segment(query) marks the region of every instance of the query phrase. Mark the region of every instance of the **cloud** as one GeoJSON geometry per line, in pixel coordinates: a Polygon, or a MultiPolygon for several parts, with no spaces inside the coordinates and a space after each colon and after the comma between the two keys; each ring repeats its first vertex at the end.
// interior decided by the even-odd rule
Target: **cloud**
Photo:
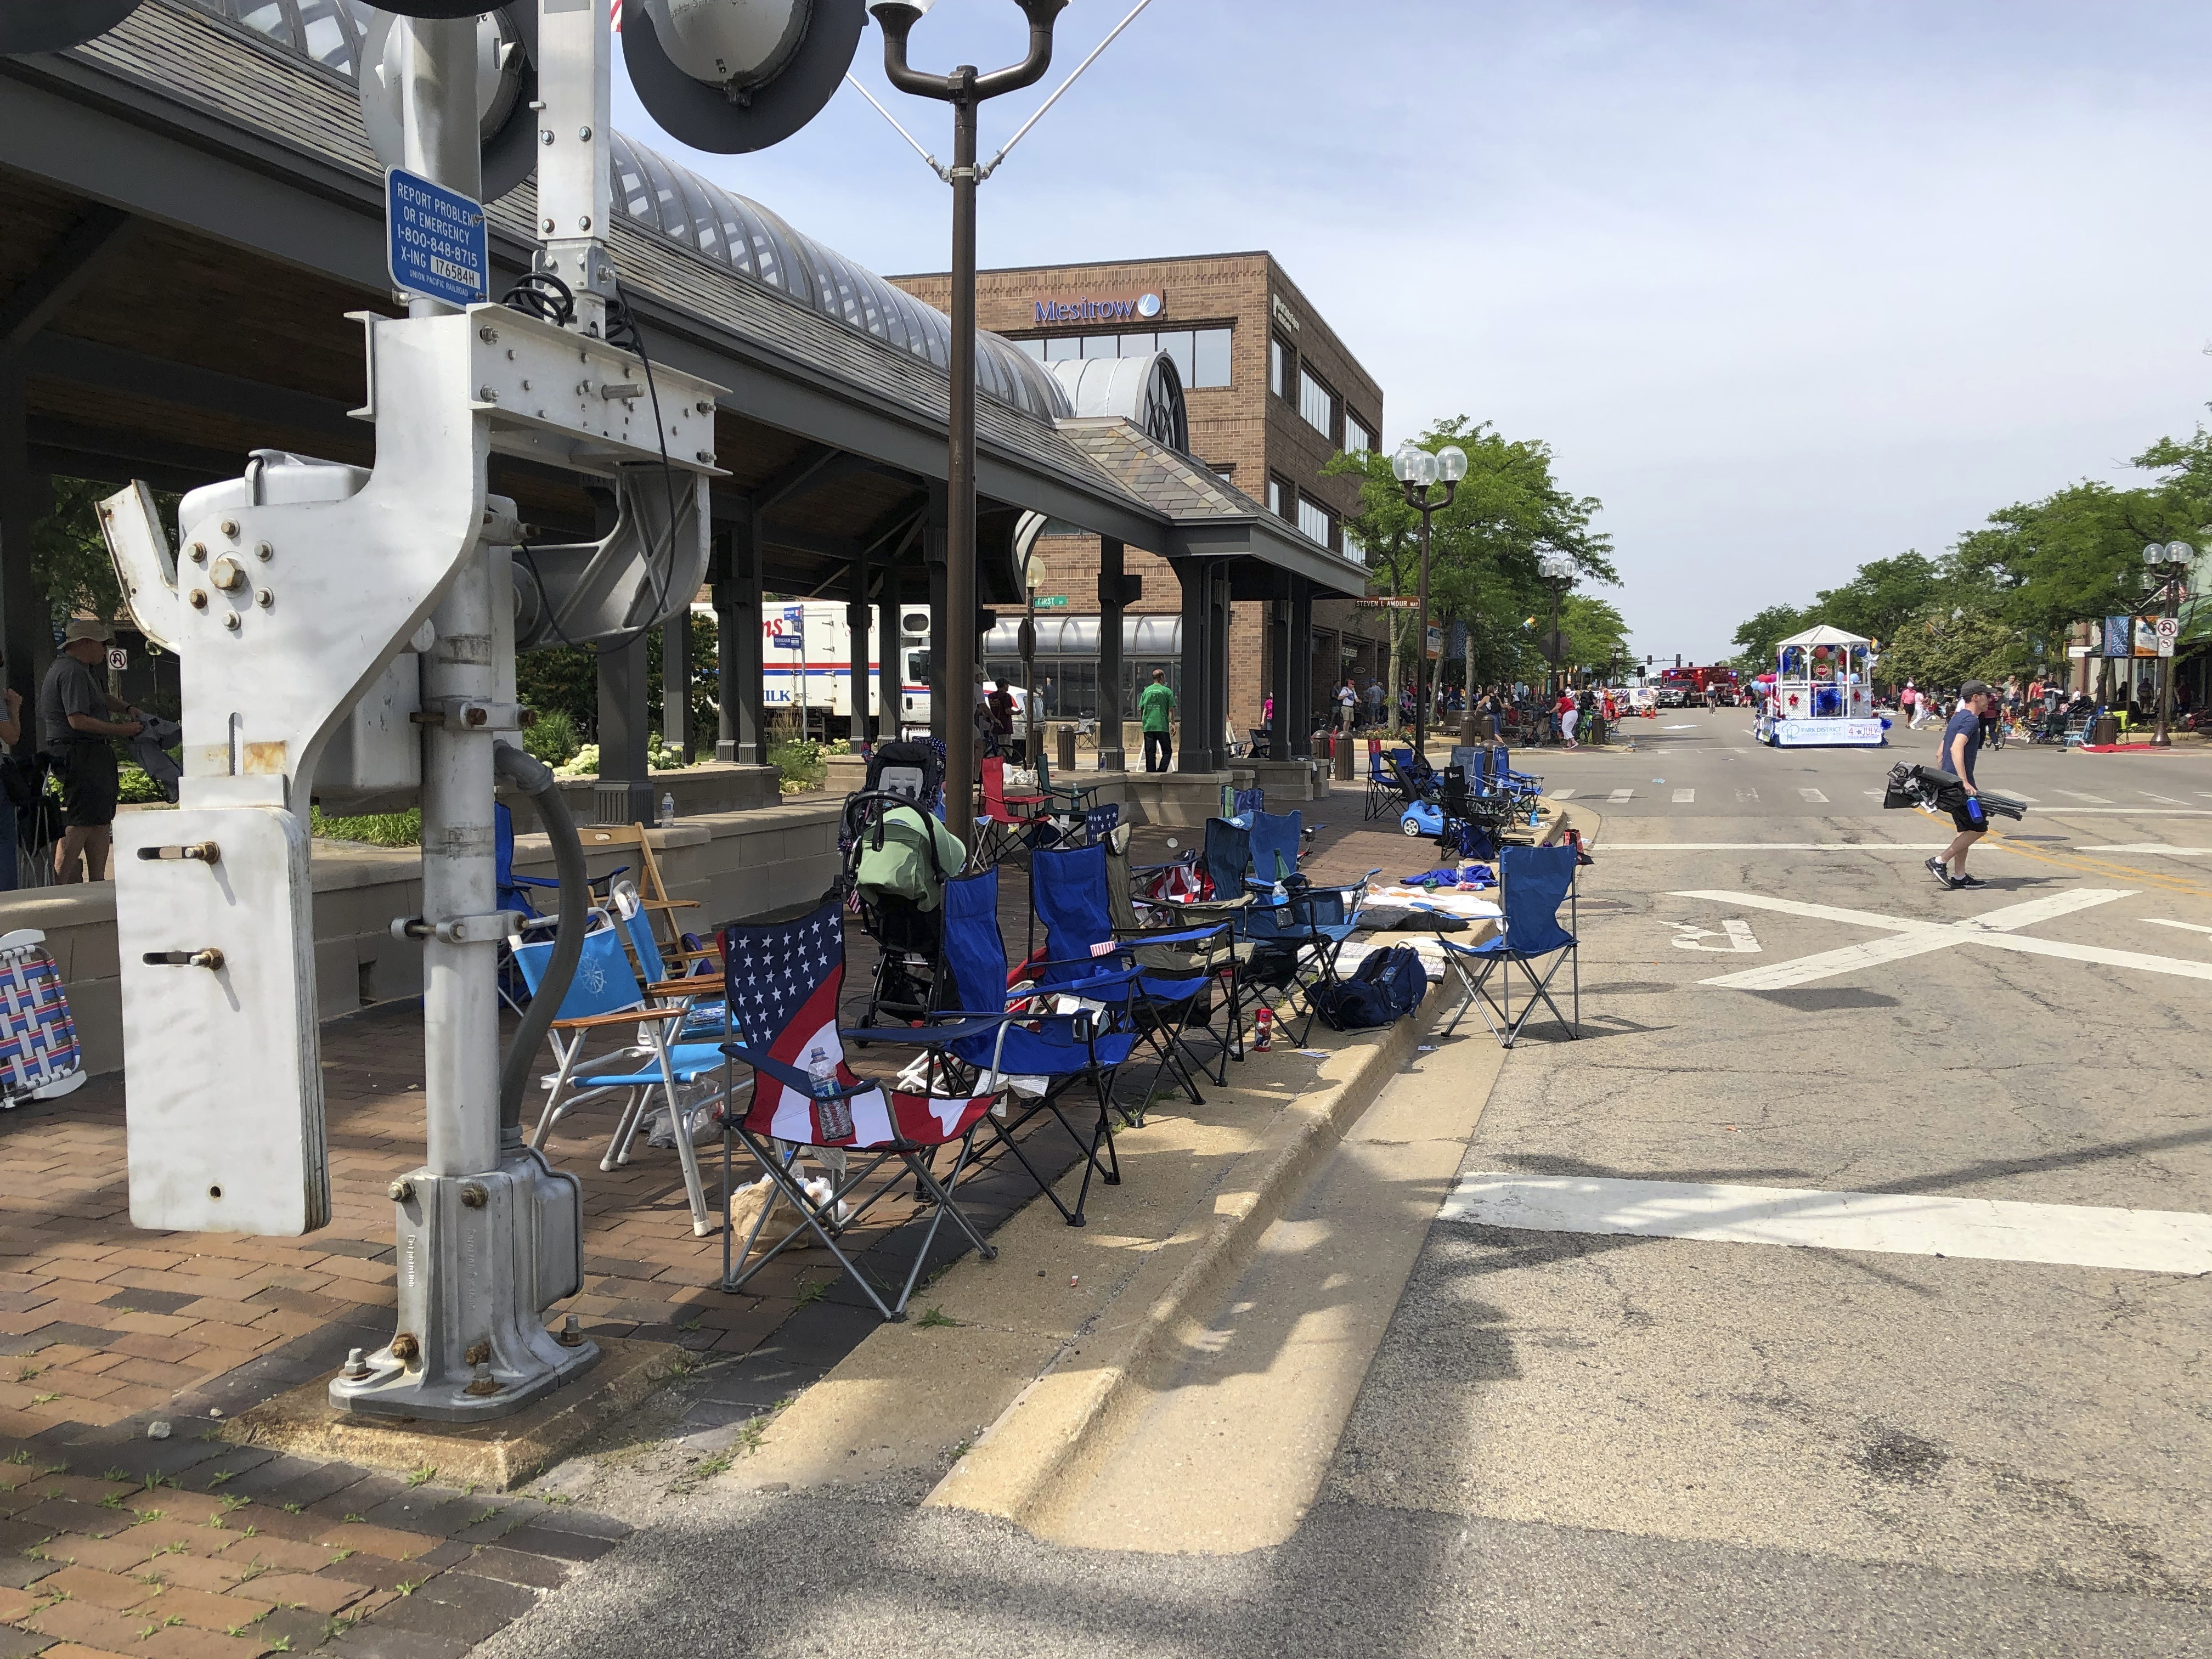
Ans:
{"type": "MultiPolygon", "coordinates": [[[[1058,262],[1267,247],[1385,387],[1387,440],[1462,411],[1553,445],[1565,483],[1604,501],[1638,650],[1705,659],[1724,653],[1735,622],[1769,602],[1795,602],[1909,544],[1936,552],[1997,507],[2087,476],[2112,477],[2152,438],[2191,428],[2207,393],[2209,232],[2191,210],[2212,158],[2197,84],[2212,16],[2182,4],[1479,4],[1158,0],[984,187],[979,239],[986,264],[1058,262]]],[[[688,159],[876,270],[941,270],[948,237],[945,191],[849,88],[797,140],[755,157],[688,159]]],[[[915,34],[917,62],[995,65],[1020,54],[1019,15],[1011,5],[971,0],[933,11],[915,34]]],[[[947,154],[948,111],[889,92],[872,27],[857,71],[925,145],[947,154]]],[[[1063,71],[1110,28],[1127,5],[1077,0],[1059,26],[1063,71]]],[[[1042,100],[1042,88],[986,108],[986,155],[1042,100]]],[[[620,125],[653,131],[618,83],[620,125]]]]}

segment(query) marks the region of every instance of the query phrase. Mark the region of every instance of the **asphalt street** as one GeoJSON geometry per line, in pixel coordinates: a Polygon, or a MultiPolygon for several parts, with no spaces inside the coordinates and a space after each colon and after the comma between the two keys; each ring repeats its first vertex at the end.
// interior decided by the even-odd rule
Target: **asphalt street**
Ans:
{"type": "MultiPolygon", "coordinates": [[[[974,1516],[915,1508],[920,1485],[823,1495],[696,1492],[489,1645],[489,1653],[951,1655],[2212,1655],[2211,1430],[2203,1398],[2212,1275],[2185,1269],[2212,1176],[2212,753],[2066,757],[2017,745],[1984,757],[1985,784],[2034,799],[2028,818],[1973,854],[1987,889],[1946,892],[1921,867],[1949,825],[1879,805],[1882,775],[1896,758],[1933,759],[1932,729],[1880,751],[1773,752],[1753,744],[1740,710],[1635,722],[1632,747],[1516,757],[1604,821],[1581,892],[1581,1041],[1539,1024],[1509,1058],[1462,1167],[1463,1191],[1562,1191],[1606,1218],[1504,1224],[1494,1209],[1449,1205],[1429,1234],[1305,1523],[1283,1547],[1222,1558],[1060,1549],[974,1516]],[[1743,1203],[1743,1189],[1788,1189],[1795,1210],[1767,1243],[1743,1203]],[[1836,1210],[1871,1201],[1894,1224],[1886,1243],[1838,1231],[1836,1210]]],[[[1471,1014],[1452,1042],[1491,1042],[1471,1014]]]]}

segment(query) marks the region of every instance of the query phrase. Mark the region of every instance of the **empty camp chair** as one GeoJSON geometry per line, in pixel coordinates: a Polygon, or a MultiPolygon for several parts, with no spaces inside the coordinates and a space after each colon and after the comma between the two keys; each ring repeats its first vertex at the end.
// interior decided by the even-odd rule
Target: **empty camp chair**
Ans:
{"type": "MultiPolygon", "coordinates": [[[[846,1062],[842,1037],[921,1046],[938,1054],[958,1031],[989,1036],[988,1021],[919,1031],[893,1027],[841,1033],[836,1018],[844,969],[841,902],[833,896],[809,915],[788,922],[727,926],[720,935],[727,1001],[738,1011],[739,1035],[721,1047],[723,1057],[753,1072],[752,1096],[744,1112],[726,1114],[723,1155],[724,1291],[737,1291],[788,1245],[810,1236],[830,1253],[886,1320],[900,1321],[947,1216],[987,1260],[997,1253],[957,1204],[958,1187],[972,1160],[974,1137],[988,1118],[996,1089],[963,1093],[921,1092],[860,1079],[846,1062]],[[843,1242],[853,1227],[909,1176],[932,1211],[902,1283],[881,1285],[843,1242]],[[740,1245],[732,1225],[731,1141],[743,1143],[772,1184],[772,1197],[740,1245]],[[777,1196],[791,1204],[800,1220],[757,1259],[752,1249],[775,1212],[777,1196]],[[796,1157],[811,1148],[837,1174],[826,1189],[797,1178],[796,1157]],[[945,1146],[957,1148],[952,1169],[941,1180],[933,1170],[934,1153],[945,1146]]],[[[930,1066],[933,1078],[954,1069],[948,1064],[930,1066]]]]}
{"type": "Polygon", "coordinates": [[[1479,1006],[1486,1022],[1504,1047],[1511,1048],[1540,1000],[1575,1039],[1579,1015],[1579,984],[1576,848],[1564,845],[1538,848],[1506,847],[1498,858],[1500,920],[1498,932],[1480,945],[1468,945],[1439,933],[1446,963],[1462,984],[1462,998],[1443,1030],[1449,1036],[1469,1006],[1479,1006]],[[1572,963],[1574,1022],[1562,1015],[1548,988],[1563,962],[1572,963]],[[1529,998],[1517,1018],[1510,1007],[1512,969],[1516,964],[1528,982],[1529,998]],[[1564,902],[1569,907],[1568,927],[1561,927],[1557,912],[1564,902]],[[1547,957],[1552,959],[1540,977],[1535,964],[1547,957]],[[1498,998],[1490,994],[1492,975],[1498,976],[1498,998]]]}
{"type": "Polygon", "coordinates": [[[1368,821],[1393,813],[1399,806],[1401,797],[1394,778],[1386,767],[1379,738],[1370,738],[1366,740],[1368,762],[1364,818],[1368,821]]]}
{"type": "Polygon", "coordinates": [[[1087,844],[1104,844],[1108,838],[1120,825],[1121,808],[1120,803],[1108,803],[1103,805],[1085,808],[1083,813],[1084,839],[1087,844]]]}
{"type": "Polygon", "coordinates": [[[1005,763],[997,757],[986,757],[981,763],[981,811],[976,814],[974,861],[979,866],[993,865],[1017,850],[1033,847],[1041,831],[1048,830],[1052,820],[1042,793],[1008,794],[1005,787],[1005,763]]]}
{"type": "MultiPolygon", "coordinates": [[[[668,1034],[688,1011],[681,1000],[656,1006],[643,992],[625,955],[622,933],[605,912],[595,912],[577,968],[547,1033],[556,1061],[544,1109],[529,1144],[539,1149],[555,1122],[586,1103],[612,1097],[622,1103],[600,1168],[608,1170],[627,1161],[629,1146],[656,1096],[667,1110],[696,1237],[707,1236],[711,1225],[688,1121],[697,1100],[678,1095],[679,1085],[695,1095],[701,1080],[717,1081],[723,1076],[722,1055],[715,1044],[678,1045],[668,1034]],[[639,1041],[611,1054],[586,1058],[583,1049],[594,1033],[633,1027],[639,1041]]],[[[508,940],[513,958],[534,997],[542,983],[556,945],[550,938],[526,939],[518,933],[508,940]]]]}
{"type": "MultiPolygon", "coordinates": [[[[1188,1030],[1215,981],[1209,965],[1149,967],[1137,961],[1133,942],[1120,935],[1114,920],[1106,848],[1095,845],[1079,848],[1040,850],[1031,863],[1032,904],[1046,927],[1048,960],[1040,964],[1036,981],[1041,988],[1095,999],[1128,1012],[1131,1025],[1158,1057],[1148,1097],[1164,1072],[1174,1071],[1194,1104],[1202,1104],[1192,1066],[1206,1069],[1206,1062],[1192,1046],[1188,1030]],[[1103,992],[1088,989],[1101,969],[1117,969],[1126,964],[1138,967],[1134,982],[1110,984],[1103,992]]],[[[1225,953],[1230,942],[1227,925],[1218,923],[1155,936],[1146,942],[1194,952],[1211,945],[1225,953]]],[[[1214,1045],[1224,1055],[1229,1047],[1224,1040],[1214,1045]]]]}
{"type": "Polygon", "coordinates": [[[1268,886],[1297,873],[1304,847],[1301,813],[1270,814],[1262,811],[1253,813],[1250,822],[1250,845],[1253,869],[1251,880],[1268,886]]]}
{"type": "Polygon", "coordinates": [[[1300,996],[1305,1003],[1304,1024],[1297,1042],[1308,1041],[1316,1012],[1336,981],[1336,957],[1358,926],[1357,916],[1368,885],[1381,871],[1374,870],[1352,884],[1317,885],[1299,876],[1285,883],[1285,896],[1279,902],[1267,894],[1256,894],[1249,911],[1240,920],[1240,931],[1253,945],[1253,957],[1243,971],[1256,987],[1270,987],[1300,996]]]}
{"type": "MultiPolygon", "coordinates": [[[[995,867],[955,879],[945,890],[945,965],[958,1001],[957,1007],[941,1008],[934,1018],[958,1025],[944,1041],[967,1067],[987,1073],[991,1082],[1007,1078],[1042,1078],[1047,1085],[1042,1096],[1010,1100],[1006,1121],[990,1119],[991,1133],[1034,1179],[1071,1226],[1082,1226],[1089,1186],[1094,1176],[1112,1185],[1121,1180],[1112,1134],[1112,1091],[1116,1075],[1139,1040],[1112,1009],[1061,1012],[1044,1006],[1048,999],[1011,991],[998,915],[999,872],[995,867]],[[1014,1137],[1020,1127],[1042,1114],[1052,1116],[1083,1153],[1085,1171],[1074,1206],[1066,1206],[1014,1137]],[[1073,1097],[1079,1090],[1091,1097],[1078,1104],[1073,1097]],[[1088,1132],[1078,1127],[1076,1118],[1089,1120],[1088,1132]]],[[[1135,969],[1118,968],[1097,976],[1083,995],[1095,1001],[1134,976],[1135,969]]]]}
{"type": "Polygon", "coordinates": [[[46,946],[43,931],[21,928],[0,935],[0,1109],[11,1109],[28,1101],[50,1099],[75,1091],[85,1080],[82,1051],[58,964],[46,946]]]}
{"type": "MultiPolygon", "coordinates": [[[[1244,992],[1239,969],[1252,955],[1252,945],[1235,938],[1236,908],[1137,898],[1139,880],[1127,859],[1132,829],[1119,825],[1103,839],[1108,872],[1108,900],[1116,939],[1133,947],[1135,962],[1144,970],[1170,975],[1208,974],[1222,994],[1227,1029],[1216,1036],[1229,1058],[1243,1058],[1244,992]],[[1205,937],[1191,944],[1170,943],[1200,931],[1205,937]]],[[[1214,1082],[1225,1085],[1225,1065],[1214,1072],[1214,1082]]]]}
{"type": "Polygon", "coordinates": [[[698,961],[715,962],[714,951],[702,942],[687,938],[676,919],[679,912],[700,908],[698,901],[672,899],[669,896],[645,825],[635,823],[629,824],[578,825],[578,835],[586,857],[604,852],[625,852],[633,862],[597,878],[599,884],[632,866],[637,871],[635,879],[641,902],[650,915],[666,962],[680,971],[688,971],[688,964],[698,961]]]}

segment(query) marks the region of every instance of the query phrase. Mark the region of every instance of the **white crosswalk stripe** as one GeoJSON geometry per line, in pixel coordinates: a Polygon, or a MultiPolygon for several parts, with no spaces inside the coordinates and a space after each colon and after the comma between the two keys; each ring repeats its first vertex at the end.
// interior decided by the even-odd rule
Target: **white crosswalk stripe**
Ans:
{"type": "Polygon", "coordinates": [[[1567,788],[1550,792],[1552,799],[1561,801],[1571,799],[1576,795],[1577,792],[1574,788],[1567,788]]]}
{"type": "Polygon", "coordinates": [[[2143,797],[2170,805],[2179,805],[2186,804],[2179,798],[2170,797],[2148,791],[2138,791],[2143,797]]]}
{"type": "Polygon", "coordinates": [[[1809,803],[1826,804],[1830,799],[1818,788],[1802,787],[1798,792],[1802,799],[1809,803]]]}
{"type": "Polygon", "coordinates": [[[2054,792],[2091,805],[2109,805],[2113,804],[2108,798],[2069,789],[2059,789],[2054,792]]]}
{"type": "Polygon", "coordinates": [[[1886,791],[1870,789],[1863,792],[1868,798],[1879,800],[1884,799],[1886,795],[1886,791]]]}
{"type": "Polygon", "coordinates": [[[1610,792],[1607,797],[1608,803],[1626,803],[1634,797],[1634,790],[1628,788],[1621,788],[1610,792]]]}
{"type": "Polygon", "coordinates": [[[1759,793],[1756,788],[1739,788],[1735,792],[1738,802],[1755,802],[1759,800],[1759,793]]]}
{"type": "Polygon", "coordinates": [[[1693,788],[1681,787],[1674,790],[1672,797],[1674,804],[1692,804],[1695,799],[1695,792],[1693,788]]]}

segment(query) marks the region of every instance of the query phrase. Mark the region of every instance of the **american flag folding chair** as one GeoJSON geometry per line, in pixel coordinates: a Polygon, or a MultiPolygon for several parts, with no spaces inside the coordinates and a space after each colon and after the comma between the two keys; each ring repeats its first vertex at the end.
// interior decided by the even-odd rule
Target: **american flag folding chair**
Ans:
{"type": "MultiPolygon", "coordinates": [[[[845,969],[842,903],[834,895],[807,915],[784,923],[728,925],[720,931],[727,1006],[736,1037],[720,1047],[727,1061],[750,1066],[755,1074],[750,1105],[741,1116],[726,1109],[723,1147],[724,1291],[737,1291],[786,1248],[809,1235],[827,1249],[887,1321],[900,1321],[947,1216],[986,1260],[997,1254],[954,1200],[972,1158],[974,1138],[997,1093],[921,1093],[858,1078],[845,1060],[843,1037],[940,1048],[959,1030],[899,1028],[841,1033],[836,1019],[845,969]],[[902,1285],[880,1285],[840,1243],[845,1233],[908,1176],[932,1210],[902,1285]],[[731,1142],[741,1141],[801,1220],[756,1259],[752,1249],[777,1206],[767,1204],[740,1246],[732,1226],[731,1142]],[[827,1190],[800,1182],[793,1168],[801,1150],[813,1150],[836,1174],[827,1190]],[[941,1181],[931,1167],[938,1150],[957,1147],[952,1170],[941,1181]]],[[[948,1068],[932,1065],[928,1074],[942,1077],[948,1068]]]]}
{"type": "Polygon", "coordinates": [[[38,929],[22,929],[0,935],[0,1109],[12,1109],[27,1100],[52,1098],[73,1091],[85,1082],[81,1050],[58,963],[45,947],[45,933],[38,929]]]}

